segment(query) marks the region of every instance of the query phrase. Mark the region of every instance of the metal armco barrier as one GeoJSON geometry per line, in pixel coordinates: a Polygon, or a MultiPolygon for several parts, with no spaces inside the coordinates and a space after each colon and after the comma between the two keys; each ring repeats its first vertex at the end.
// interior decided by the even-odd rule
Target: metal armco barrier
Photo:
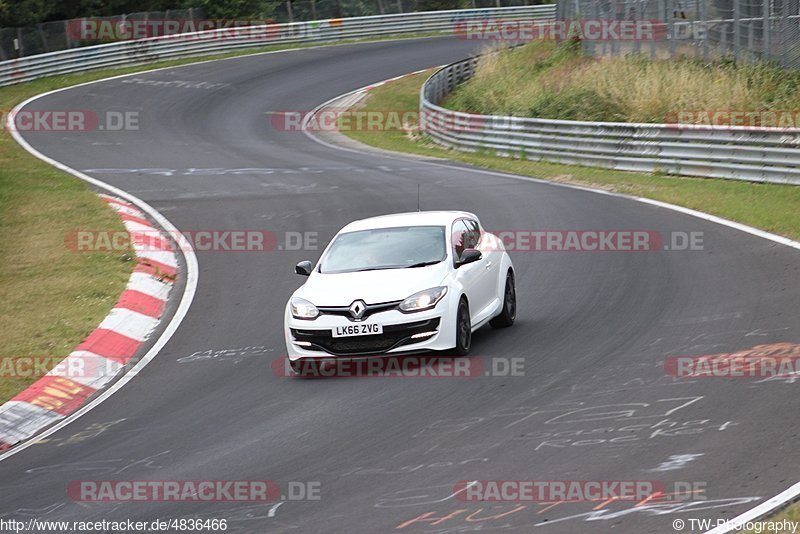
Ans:
{"type": "Polygon", "coordinates": [[[59,75],[106,67],[129,66],[162,60],[227,52],[250,48],[299,43],[311,43],[425,32],[452,33],[459,22],[478,19],[531,20],[554,19],[556,4],[532,6],[425,12],[337,19],[223,29],[136,40],[130,40],[53,52],[0,62],[0,86],[15,84],[46,76],[59,75]]]}
{"type": "Polygon", "coordinates": [[[435,73],[423,85],[420,95],[421,126],[436,143],[459,150],[474,152],[482,150],[494,151],[498,155],[629,171],[668,173],[672,174],[800,185],[800,129],[760,128],[572,121],[470,114],[446,109],[438,105],[458,84],[472,77],[478,58],[472,58],[446,66],[435,73]]]}

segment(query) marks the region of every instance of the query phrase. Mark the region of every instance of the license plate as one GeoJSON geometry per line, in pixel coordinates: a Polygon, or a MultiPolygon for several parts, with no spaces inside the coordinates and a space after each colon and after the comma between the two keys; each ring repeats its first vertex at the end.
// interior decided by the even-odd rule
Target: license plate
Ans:
{"type": "Polygon", "coordinates": [[[366,323],[359,323],[355,324],[334,327],[332,330],[332,337],[343,337],[358,336],[382,334],[382,324],[366,323]]]}

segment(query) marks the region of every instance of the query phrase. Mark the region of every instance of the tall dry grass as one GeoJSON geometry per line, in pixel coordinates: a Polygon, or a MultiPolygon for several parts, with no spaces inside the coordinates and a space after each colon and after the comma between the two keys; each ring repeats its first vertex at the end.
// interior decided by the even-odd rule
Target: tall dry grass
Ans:
{"type": "Polygon", "coordinates": [[[719,61],[708,65],[692,58],[652,61],[643,57],[589,59],[581,56],[579,48],[573,45],[556,46],[551,42],[535,42],[513,50],[507,49],[483,56],[473,79],[459,88],[445,103],[448,107],[486,114],[504,114],[555,119],[662,123],[681,111],[739,111],[800,110],[800,71],[787,71],[764,64],[736,65],[729,61],[719,61]]]}

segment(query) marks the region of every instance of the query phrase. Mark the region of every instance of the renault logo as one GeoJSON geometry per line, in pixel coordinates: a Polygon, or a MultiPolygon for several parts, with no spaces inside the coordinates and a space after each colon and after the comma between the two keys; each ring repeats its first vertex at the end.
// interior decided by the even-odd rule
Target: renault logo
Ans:
{"type": "Polygon", "coordinates": [[[353,319],[360,320],[363,316],[367,308],[366,304],[361,300],[356,300],[350,305],[349,310],[353,319]]]}

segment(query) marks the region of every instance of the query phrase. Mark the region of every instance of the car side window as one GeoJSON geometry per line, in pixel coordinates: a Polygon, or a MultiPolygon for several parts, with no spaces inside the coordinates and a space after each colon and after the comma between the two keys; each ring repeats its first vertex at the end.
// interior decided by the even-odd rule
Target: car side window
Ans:
{"type": "Polygon", "coordinates": [[[469,230],[464,221],[465,220],[458,220],[453,224],[452,235],[452,242],[454,259],[457,261],[461,259],[464,250],[469,247],[467,244],[469,240],[469,230]]]}
{"type": "Polygon", "coordinates": [[[481,235],[478,223],[476,221],[469,219],[465,219],[464,222],[466,226],[468,231],[465,238],[465,247],[470,248],[477,249],[479,245],[481,235]]]}

